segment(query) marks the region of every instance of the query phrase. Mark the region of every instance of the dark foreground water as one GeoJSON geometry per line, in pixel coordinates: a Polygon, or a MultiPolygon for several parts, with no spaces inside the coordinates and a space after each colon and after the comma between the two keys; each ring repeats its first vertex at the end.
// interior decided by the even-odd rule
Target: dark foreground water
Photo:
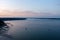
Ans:
{"type": "Polygon", "coordinates": [[[13,21],[6,21],[6,23],[10,23],[14,25],[9,27],[11,28],[10,29],[7,34],[11,35],[14,39],[15,40],[60,40],[60,20],[56,20],[44,19],[30,19],[26,20],[21,20],[17,21],[19,20],[13,21]]]}

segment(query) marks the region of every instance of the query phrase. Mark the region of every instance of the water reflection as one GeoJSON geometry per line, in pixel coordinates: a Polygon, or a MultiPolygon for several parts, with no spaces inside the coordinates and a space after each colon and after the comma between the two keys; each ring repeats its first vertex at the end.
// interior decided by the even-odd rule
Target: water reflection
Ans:
{"type": "MultiPolygon", "coordinates": [[[[12,36],[7,34],[7,33],[10,28],[8,24],[9,24],[11,23],[5,23],[4,21],[0,20],[0,36],[6,37],[12,39],[13,37],[12,36]]],[[[3,37],[2,39],[4,39],[3,37]]],[[[12,26],[13,25],[11,25],[11,26],[12,26]]],[[[1,37],[0,39],[1,40],[1,37]]]]}

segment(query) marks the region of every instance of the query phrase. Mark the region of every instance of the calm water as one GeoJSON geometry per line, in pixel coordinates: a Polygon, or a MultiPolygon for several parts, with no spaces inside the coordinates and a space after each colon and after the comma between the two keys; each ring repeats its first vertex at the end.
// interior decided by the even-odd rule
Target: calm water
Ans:
{"type": "Polygon", "coordinates": [[[30,19],[26,20],[21,20],[17,21],[19,20],[15,21],[6,21],[6,23],[10,23],[14,26],[11,26],[9,32],[8,30],[8,34],[12,36],[14,39],[19,40],[60,40],[60,20],[56,20],[42,19],[30,19]]]}

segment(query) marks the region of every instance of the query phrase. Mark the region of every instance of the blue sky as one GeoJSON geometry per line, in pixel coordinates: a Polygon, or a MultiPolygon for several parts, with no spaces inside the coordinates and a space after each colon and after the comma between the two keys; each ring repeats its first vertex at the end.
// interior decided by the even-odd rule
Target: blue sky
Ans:
{"type": "MultiPolygon", "coordinates": [[[[28,11],[34,11],[37,12],[35,11],[42,12],[50,12],[54,14],[55,12],[58,13],[60,13],[60,0],[0,0],[0,9],[6,10],[4,9],[11,10],[15,10],[28,11]]],[[[57,15],[58,15],[59,14],[57,14],[57,15]]],[[[36,16],[36,15],[35,14],[35,16],[36,16]]]]}

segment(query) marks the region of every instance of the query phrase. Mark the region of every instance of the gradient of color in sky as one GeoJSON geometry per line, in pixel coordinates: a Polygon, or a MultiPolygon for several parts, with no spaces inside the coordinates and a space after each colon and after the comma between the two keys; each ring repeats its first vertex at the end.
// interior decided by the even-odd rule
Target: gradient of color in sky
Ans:
{"type": "Polygon", "coordinates": [[[0,15],[3,16],[14,16],[27,17],[60,17],[60,0],[0,0],[0,15]]]}

